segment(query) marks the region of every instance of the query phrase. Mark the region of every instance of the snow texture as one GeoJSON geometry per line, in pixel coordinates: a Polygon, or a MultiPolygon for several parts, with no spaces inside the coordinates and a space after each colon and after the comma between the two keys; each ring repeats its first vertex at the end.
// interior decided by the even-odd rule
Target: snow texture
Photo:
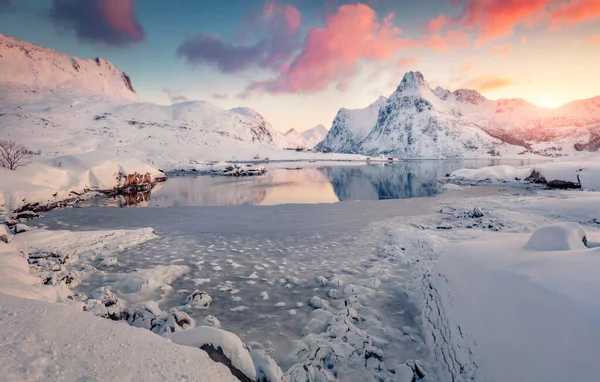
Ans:
{"type": "Polygon", "coordinates": [[[122,381],[142,380],[149,381],[179,380],[214,381],[237,381],[225,367],[211,361],[204,351],[190,347],[174,344],[146,330],[138,329],[112,321],[96,317],[73,306],[24,299],[0,293],[0,336],[3,340],[0,361],[0,370],[3,380],[10,381],[75,380],[103,380],[110,379],[122,381]]]}

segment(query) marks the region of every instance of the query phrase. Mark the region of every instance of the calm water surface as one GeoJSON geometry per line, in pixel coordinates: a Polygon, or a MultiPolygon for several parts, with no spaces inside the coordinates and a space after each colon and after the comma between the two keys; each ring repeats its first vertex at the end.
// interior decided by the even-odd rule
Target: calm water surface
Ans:
{"type": "Polygon", "coordinates": [[[479,168],[487,166],[502,165],[524,166],[533,164],[533,160],[477,160],[443,161],[438,160],[408,161],[391,164],[356,164],[334,165],[313,163],[291,164],[287,168],[280,165],[270,165],[267,175],[255,177],[194,176],[189,174],[171,177],[166,183],[157,187],[150,193],[124,199],[105,199],[90,201],[86,206],[140,206],[163,207],[186,206],[219,206],[301,204],[333,203],[347,201],[397,199],[432,196],[438,193],[435,179],[462,168],[479,168]]]}

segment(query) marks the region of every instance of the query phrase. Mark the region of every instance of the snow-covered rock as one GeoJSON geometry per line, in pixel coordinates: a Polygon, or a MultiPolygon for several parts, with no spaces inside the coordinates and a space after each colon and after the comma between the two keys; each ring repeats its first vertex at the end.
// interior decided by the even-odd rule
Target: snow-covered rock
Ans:
{"type": "Polygon", "coordinates": [[[587,244],[587,239],[585,231],[579,224],[573,223],[556,223],[556,224],[545,226],[533,232],[529,240],[523,248],[535,251],[564,251],[585,249],[587,244]]]}
{"type": "Polygon", "coordinates": [[[14,227],[15,234],[17,234],[25,232],[30,231],[32,228],[24,224],[20,223],[14,227]]]}
{"type": "Polygon", "coordinates": [[[248,350],[242,342],[239,337],[232,333],[211,327],[203,326],[182,332],[173,333],[167,336],[174,343],[201,348],[210,346],[214,350],[218,351],[220,347],[222,353],[227,359],[231,365],[250,380],[253,381],[257,379],[257,373],[251,356],[248,350]]]}
{"type": "Polygon", "coordinates": [[[204,309],[208,308],[213,299],[206,292],[197,290],[192,293],[186,298],[185,302],[193,308],[204,309]]]}
{"type": "Polygon", "coordinates": [[[107,287],[99,287],[90,294],[89,299],[85,303],[84,310],[89,312],[97,316],[114,320],[120,320],[128,318],[128,314],[124,310],[124,302],[120,299],[107,287]]]}
{"type": "Polygon", "coordinates": [[[5,225],[4,224],[0,224],[0,241],[6,243],[10,242],[11,239],[12,241],[13,234],[11,230],[5,225]]]}

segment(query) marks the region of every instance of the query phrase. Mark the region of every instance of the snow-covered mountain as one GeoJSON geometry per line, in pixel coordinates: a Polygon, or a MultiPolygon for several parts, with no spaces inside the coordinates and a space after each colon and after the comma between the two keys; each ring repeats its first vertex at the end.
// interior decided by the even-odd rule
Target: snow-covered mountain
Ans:
{"type": "Polygon", "coordinates": [[[313,148],[323,140],[328,134],[328,130],[321,124],[316,126],[301,133],[302,136],[307,143],[309,148],[313,148]]]}
{"type": "Polygon", "coordinates": [[[171,105],[161,105],[139,101],[130,78],[104,59],[87,60],[71,56],[19,40],[0,35],[0,137],[26,143],[34,152],[39,150],[48,155],[68,155],[99,149],[117,154],[131,155],[145,161],[170,162],[186,162],[198,159],[214,159],[251,158],[259,152],[273,152],[276,148],[277,134],[269,123],[256,111],[248,108],[224,109],[203,101],[184,102],[171,105]]]}
{"type": "Polygon", "coordinates": [[[100,58],[92,59],[83,59],[65,54],[0,34],[0,93],[3,98],[41,98],[63,93],[75,94],[79,96],[92,95],[102,95],[116,99],[135,101],[139,100],[128,75],[122,72],[111,63],[100,58]]]}
{"type": "Polygon", "coordinates": [[[374,103],[363,109],[349,109],[343,108],[339,110],[333,122],[332,127],[323,141],[318,144],[317,148],[322,149],[326,148],[334,152],[347,153],[355,153],[359,152],[359,145],[371,131],[376,124],[379,111],[381,107],[387,101],[386,97],[381,96],[374,103]]]}
{"type": "Polygon", "coordinates": [[[501,140],[491,137],[472,122],[464,120],[452,104],[438,97],[432,90],[419,72],[411,72],[406,74],[397,89],[380,109],[375,126],[360,144],[358,150],[368,155],[382,155],[406,158],[453,158],[484,157],[501,155],[516,154],[514,147],[504,144],[501,140]]]}
{"type": "Polygon", "coordinates": [[[286,133],[281,134],[278,140],[277,145],[282,148],[309,148],[308,144],[302,135],[295,130],[295,128],[292,128],[285,132],[286,133]]]}
{"type": "Polygon", "coordinates": [[[393,156],[408,158],[458,158],[500,156],[513,156],[524,151],[547,155],[561,155],[587,150],[598,150],[600,146],[600,97],[573,102],[557,109],[547,109],[536,106],[522,99],[502,99],[495,101],[489,100],[474,90],[460,89],[452,92],[440,87],[431,89],[420,72],[408,72],[395,92],[386,100],[382,98],[366,109],[352,111],[349,116],[373,114],[373,107],[378,109],[375,119],[364,125],[363,136],[348,128],[355,119],[348,117],[348,109],[340,110],[327,137],[319,146],[326,147],[338,152],[393,156]]]}

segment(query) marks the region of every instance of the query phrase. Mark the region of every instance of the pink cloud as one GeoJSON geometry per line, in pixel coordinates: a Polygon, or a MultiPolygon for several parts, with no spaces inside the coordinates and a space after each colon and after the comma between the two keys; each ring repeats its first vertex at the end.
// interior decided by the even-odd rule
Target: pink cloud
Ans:
{"type": "Polygon", "coordinates": [[[274,79],[252,84],[247,91],[261,92],[265,91],[276,93],[311,92],[324,90],[331,85],[343,83],[346,77],[355,75],[358,70],[358,65],[360,61],[378,62],[391,60],[401,50],[417,46],[415,42],[401,37],[401,30],[393,25],[393,14],[387,15],[383,20],[379,20],[374,10],[366,4],[342,5],[336,13],[326,16],[326,27],[311,29],[306,38],[300,54],[293,59],[287,68],[274,79]]]}
{"type": "Polygon", "coordinates": [[[286,5],[285,8],[285,16],[290,32],[295,33],[297,32],[301,24],[301,15],[298,9],[292,6],[286,5]]]}
{"type": "Polygon", "coordinates": [[[554,10],[552,14],[552,21],[566,23],[564,24],[569,24],[586,21],[593,20],[600,16],[600,0],[572,0],[567,3],[563,3],[554,10]]]}
{"type": "Polygon", "coordinates": [[[477,33],[477,44],[486,43],[494,39],[513,35],[517,27],[531,28],[537,25],[551,21],[557,26],[561,24],[568,25],[575,23],[598,19],[600,15],[600,0],[453,0],[454,5],[461,6],[462,10],[458,17],[449,17],[441,15],[429,21],[424,31],[438,33],[444,30],[452,30],[473,31],[477,33]]]}
{"type": "Polygon", "coordinates": [[[134,40],[140,40],[144,37],[144,33],[135,19],[135,0],[102,0],[100,3],[100,11],[108,23],[114,28],[119,31],[125,32],[134,40]]]}

